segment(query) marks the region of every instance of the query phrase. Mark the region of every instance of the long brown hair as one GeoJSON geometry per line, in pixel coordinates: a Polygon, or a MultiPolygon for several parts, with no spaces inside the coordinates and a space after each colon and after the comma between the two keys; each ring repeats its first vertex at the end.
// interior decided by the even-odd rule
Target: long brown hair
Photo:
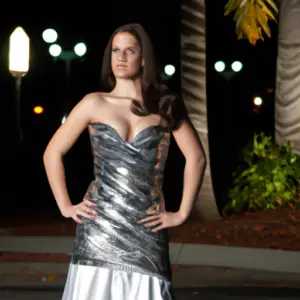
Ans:
{"type": "MultiPolygon", "coordinates": [[[[122,26],[115,31],[110,38],[105,50],[103,59],[101,77],[101,86],[104,91],[109,92],[115,87],[116,81],[112,69],[111,62],[112,42],[115,35],[121,32],[126,32],[135,37],[140,46],[145,63],[141,70],[143,100],[143,104],[135,100],[132,101],[131,111],[135,114],[141,116],[146,116],[150,114],[158,114],[164,117],[172,127],[176,127],[176,125],[179,121],[179,114],[174,111],[176,110],[174,106],[179,100],[178,96],[170,92],[166,86],[160,82],[157,69],[153,46],[147,33],[143,27],[140,24],[135,23],[122,26]]],[[[176,111],[180,111],[183,113],[182,108],[176,111]]]]}

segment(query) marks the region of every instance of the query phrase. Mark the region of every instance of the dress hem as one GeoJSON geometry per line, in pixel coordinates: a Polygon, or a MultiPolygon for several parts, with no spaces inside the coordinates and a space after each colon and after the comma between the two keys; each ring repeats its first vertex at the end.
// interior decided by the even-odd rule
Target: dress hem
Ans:
{"type": "Polygon", "coordinates": [[[158,279],[170,284],[172,282],[171,275],[171,274],[165,276],[161,276],[162,272],[160,271],[159,273],[151,272],[142,269],[132,265],[121,263],[112,262],[105,260],[106,261],[99,259],[92,258],[94,259],[88,258],[78,257],[77,255],[73,255],[70,264],[75,265],[91,266],[105,268],[113,270],[129,272],[140,273],[140,274],[158,278],[158,279]]]}

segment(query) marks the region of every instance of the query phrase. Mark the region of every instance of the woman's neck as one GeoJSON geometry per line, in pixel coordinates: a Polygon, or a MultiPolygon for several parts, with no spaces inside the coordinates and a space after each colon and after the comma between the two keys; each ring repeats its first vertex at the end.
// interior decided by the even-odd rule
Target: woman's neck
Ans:
{"type": "Polygon", "coordinates": [[[142,101],[143,100],[142,93],[142,88],[141,79],[139,78],[134,80],[130,79],[129,80],[123,79],[118,79],[115,87],[111,93],[115,96],[138,100],[138,101],[142,101]]]}

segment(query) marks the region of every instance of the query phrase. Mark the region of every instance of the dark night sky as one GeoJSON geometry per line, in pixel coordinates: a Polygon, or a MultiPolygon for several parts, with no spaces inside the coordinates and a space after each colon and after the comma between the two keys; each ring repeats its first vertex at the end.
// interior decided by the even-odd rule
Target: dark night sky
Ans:
{"type": "MultiPolygon", "coordinates": [[[[162,66],[168,63],[174,64],[178,71],[168,84],[175,92],[180,92],[180,0],[161,0],[157,1],[86,1],[77,6],[74,1],[67,8],[51,6],[45,3],[25,7],[19,10],[19,16],[12,16],[8,7],[1,14],[0,38],[1,42],[0,62],[1,132],[1,160],[3,180],[1,184],[3,196],[7,200],[3,214],[11,215],[27,211],[35,211],[41,213],[51,212],[58,213],[46,179],[42,163],[42,156],[44,148],[59,124],[65,99],[65,76],[63,63],[53,61],[48,52],[48,46],[43,41],[41,35],[43,30],[49,27],[56,29],[59,35],[59,42],[64,49],[71,49],[79,40],[86,43],[88,51],[83,61],[76,61],[71,65],[72,107],[86,94],[98,90],[102,54],[109,37],[118,26],[131,22],[139,22],[146,28],[154,44],[158,59],[162,66]],[[14,80],[8,71],[8,40],[11,33],[18,24],[23,27],[31,39],[31,60],[30,71],[24,79],[22,87],[22,121],[25,139],[21,147],[16,147],[13,138],[14,114],[13,104],[14,94],[14,80]],[[32,114],[32,108],[36,105],[43,105],[46,113],[40,116],[32,114]]],[[[231,17],[223,17],[223,8],[225,1],[209,0],[207,6],[207,93],[210,118],[211,142],[214,179],[219,205],[222,205],[229,184],[230,172],[236,168],[239,150],[254,131],[262,130],[272,132],[274,95],[266,94],[266,89],[275,85],[276,56],[277,52],[277,26],[272,24],[272,38],[253,46],[246,41],[236,41],[235,26],[231,17]],[[237,59],[244,63],[244,70],[226,86],[222,77],[214,72],[213,65],[216,60],[223,60],[229,63],[237,59]],[[252,98],[256,93],[266,98],[266,107],[258,117],[252,113],[252,98]]],[[[92,168],[87,135],[85,132],[66,159],[68,182],[71,196],[74,202],[79,201],[83,195],[92,176],[92,168]]],[[[178,178],[174,180],[168,174],[175,165],[170,162],[166,176],[166,190],[181,178],[182,168],[178,168],[178,178]]],[[[167,193],[167,201],[171,202],[172,195],[167,193]]],[[[176,156],[178,152],[175,147],[171,155],[176,156]]]]}

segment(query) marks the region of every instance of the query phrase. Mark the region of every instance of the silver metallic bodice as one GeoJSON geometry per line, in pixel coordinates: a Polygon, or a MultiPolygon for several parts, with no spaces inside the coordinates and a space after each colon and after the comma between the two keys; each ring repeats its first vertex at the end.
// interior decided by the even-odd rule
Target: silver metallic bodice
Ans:
{"type": "Polygon", "coordinates": [[[140,132],[129,142],[123,140],[114,128],[101,122],[90,123],[90,136],[94,162],[94,171],[95,179],[88,188],[85,198],[96,203],[96,208],[98,215],[94,221],[82,218],[85,224],[77,226],[75,245],[72,259],[72,263],[97,266],[102,266],[114,269],[134,271],[159,277],[164,280],[171,281],[171,275],[169,261],[168,236],[166,229],[155,233],[151,232],[151,228],[147,228],[142,224],[136,222],[147,216],[146,209],[164,210],[164,201],[162,193],[163,174],[168,153],[170,140],[170,132],[168,124],[162,124],[148,127],[140,132]]]}

